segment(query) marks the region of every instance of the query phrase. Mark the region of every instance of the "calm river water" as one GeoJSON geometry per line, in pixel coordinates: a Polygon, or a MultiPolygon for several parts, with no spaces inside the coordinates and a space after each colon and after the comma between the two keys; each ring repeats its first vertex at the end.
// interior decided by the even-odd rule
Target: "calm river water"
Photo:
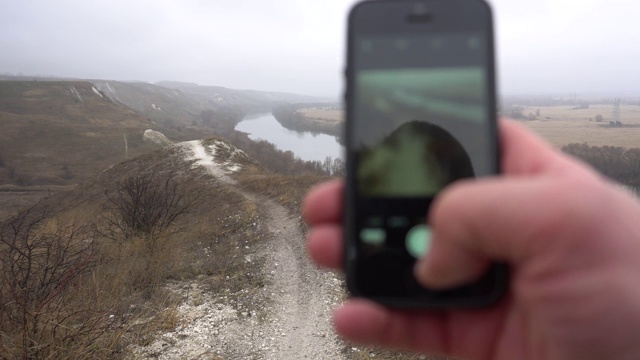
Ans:
{"type": "Polygon", "coordinates": [[[338,157],[343,158],[343,147],[337,142],[336,137],[323,134],[313,134],[309,132],[300,132],[286,129],[274,118],[272,114],[261,114],[259,115],[251,115],[247,117],[235,127],[236,130],[249,133],[249,137],[253,140],[262,139],[274,144],[281,150],[286,151],[291,151],[298,157],[304,160],[315,160],[324,161],[327,156],[334,158],[338,157]]]}

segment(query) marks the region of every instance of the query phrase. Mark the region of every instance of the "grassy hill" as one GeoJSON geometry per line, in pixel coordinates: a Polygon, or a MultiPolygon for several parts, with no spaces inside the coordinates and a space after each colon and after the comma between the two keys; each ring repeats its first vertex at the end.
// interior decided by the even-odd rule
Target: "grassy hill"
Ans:
{"type": "Polygon", "coordinates": [[[173,81],[164,81],[153,84],[145,82],[128,82],[108,80],[89,79],[85,80],[64,78],[29,76],[20,76],[0,75],[0,81],[51,83],[87,81],[114,103],[124,105],[132,109],[139,114],[163,126],[174,128],[196,127],[227,131],[233,128],[247,113],[269,112],[276,103],[322,102],[326,99],[290,93],[233,89],[217,86],[201,86],[197,84],[173,81]]]}
{"type": "Polygon", "coordinates": [[[208,109],[208,107],[186,95],[182,91],[178,90],[141,82],[126,82],[99,80],[90,81],[105,95],[114,102],[125,105],[145,117],[150,119],[159,124],[171,127],[182,127],[195,125],[200,121],[202,112],[208,109]]]}
{"type": "Polygon", "coordinates": [[[231,254],[236,251],[236,242],[255,237],[242,227],[245,220],[252,219],[251,207],[239,195],[211,184],[212,180],[193,170],[178,145],[127,160],[112,167],[70,191],[53,194],[19,213],[10,222],[0,223],[0,255],[4,258],[16,258],[13,268],[30,265],[33,272],[12,273],[8,264],[0,263],[2,276],[18,278],[29,285],[17,293],[6,286],[12,281],[1,281],[0,294],[15,294],[14,306],[0,307],[0,334],[0,353],[10,358],[122,358],[124,348],[132,344],[145,344],[158,331],[176,325],[176,308],[181,302],[164,288],[167,281],[189,279],[204,275],[246,278],[240,261],[231,254]],[[105,236],[114,225],[107,220],[115,205],[108,198],[118,199],[124,196],[118,191],[127,179],[142,179],[152,186],[139,193],[149,195],[166,180],[176,186],[174,194],[182,197],[181,204],[189,204],[188,215],[177,218],[161,236],[143,232],[118,236],[105,236]],[[38,231],[25,230],[18,233],[18,241],[10,241],[12,224],[27,223],[38,231]],[[24,254],[20,247],[29,245],[35,255],[10,256],[13,242],[19,254],[24,254]],[[31,317],[24,322],[11,315],[26,308],[31,317]],[[202,249],[223,255],[224,262],[207,258],[202,249]],[[37,279],[42,277],[55,286],[49,286],[29,278],[31,273],[37,279]],[[23,324],[34,324],[31,330],[23,330],[23,324]],[[61,258],[43,256],[50,253],[61,254],[61,258]],[[196,201],[206,196],[212,202],[196,201]],[[39,297],[45,293],[46,306],[39,297]]]}
{"type": "Polygon", "coordinates": [[[127,158],[158,149],[159,145],[144,141],[144,130],[151,129],[162,132],[172,140],[185,140],[199,138],[203,135],[196,131],[168,129],[157,124],[127,107],[111,100],[91,83],[82,81],[0,81],[0,185],[12,184],[22,186],[75,184],[127,158]]]}
{"type": "MultiPolygon", "coordinates": [[[[272,101],[279,99],[295,99],[297,95],[236,90],[183,84],[196,90],[186,91],[151,84],[93,80],[81,81],[48,78],[25,80],[0,80],[0,216],[12,214],[42,197],[82,182],[112,166],[135,156],[159,149],[161,145],[145,140],[144,133],[147,129],[158,131],[174,141],[185,141],[219,135],[238,140],[242,135],[233,132],[234,125],[249,111],[269,111],[272,101]]],[[[280,161],[283,165],[277,168],[292,167],[294,160],[288,158],[280,161]]],[[[247,137],[241,141],[247,148],[265,144],[250,145],[247,137]]],[[[272,152],[261,149],[259,161],[272,152]]]]}
{"type": "MultiPolygon", "coordinates": [[[[162,147],[144,140],[145,129],[160,131],[176,142],[208,136],[195,128],[167,129],[110,98],[90,82],[0,82],[0,191],[24,184],[43,193],[44,199],[0,217],[0,258],[8,260],[0,262],[0,295],[7,300],[0,305],[0,352],[6,358],[60,359],[75,358],[117,359],[132,358],[132,349],[149,346],[194,318],[184,312],[184,304],[212,304],[215,314],[239,314],[228,326],[234,328],[255,317],[257,325],[270,324],[279,329],[275,289],[271,287],[274,264],[268,264],[275,249],[269,242],[281,238],[282,230],[298,226],[301,200],[310,186],[328,179],[316,164],[307,164],[262,142],[254,143],[245,138],[235,138],[242,152],[220,138],[162,147]],[[275,201],[283,208],[285,223],[272,223],[273,208],[266,205],[275,201]],[[134,205],[136,221],[128,220],[125,205],[134,205]],[[203,161],[193,143],[214,158],[203,161]],[[49,191],[54,183],[80,185],[55,187],[60,191],[49,191]],[[178,209],[179,216],[173,217],[170,209],[178,209]],[[158,228],[157,218],[166,219],[158,228]]],[[[262,338],[262,326],[236,335],[256,345],[262,338]]],[[[386,355],[374,350],[357,350],[345,345],[347,359],[359,359],[361,354],[386,355]]],[[[229,342],[229,353],[210,352],[214,358],[234,358],[234,342],[229,342]]],[[[215,336],[225,347],[232,334],[216,330],[215,336]]],[[[389,359],[416,359],[389,355],[389,359]]],[[[334,279],[331,284],[343,296],[334,279]]],[[[303,244],[302,236],[291,241],[303,244]]],[[[294,263],[305,256],[297,254],[294,263]]],[[[216,326],[225,325],[210,320],[216,326]]]]}
{"type": "Polygon", "coordinates": [[[121,162],[69,191],[52,194],[0,224],[0,258],[13,259],[11,263],[0,262],[0,295],[12,295],[12,306],[0,306],[0,352],[9,357],[48,358],[127,358],[127,347],[148,345],[157,336],[180,325],[177,308],[186,300],[170,290],[171,284],[202,284],[209,296],[224,304],[231,304],[238,312],[255,307],[258,316],[265,316],[266,306],[257,306],[255,300],[264,297],[266,280],[261,270],[264,260],[258,252],[268,239],[269,229],[260,210],[260,195],[248,198],[245,191],[274,192],[269,195],[298,212],[302,197],[310,185],[327,178],[322,176],[280,176],[264,170],[252,160],[220,139],[211,139],[202,143],[213,155],[220,169],[235,169],[222,178],[212,177],[189,151],[188,144],[177,144],[121,162]],[[29,285],[18,291],[12,288],[10,278],[16,278],[29,285]],[[145,215],[158,212],[165,221],[159,226],[145,215]],[[124,212],[123,201],[139,210],[134,214],[124,212]],[[25,310],[29,313],[27,320],[12,316],[25,310]],[[165,209],[178,209],[179,216],[171,217],[165,209]],[[28,246],[32,251],[22,251],[21,246],[28,246]],[[15,223],[19,225],[17,234],[13,230],[15,223]],[[132,217],[141,220],[127,223],[132,217]],[[31,271],[19,272],[27,266],[31,271]]]}
{"type": "Polygon", "coordinates": [[[290,93],[249,90],[243,90],[231,89],[219,86],[203,86],[193,83],[189,83],[170,81],[164,81],[156,84],[164,87],[179,90],[201,101],[204,101],[204,105],[215,108],[223,106],[238,106],[248,112],[270,112],[273,105],[280,103],[323,102],[325,99],[315,97],[290,93]]]}

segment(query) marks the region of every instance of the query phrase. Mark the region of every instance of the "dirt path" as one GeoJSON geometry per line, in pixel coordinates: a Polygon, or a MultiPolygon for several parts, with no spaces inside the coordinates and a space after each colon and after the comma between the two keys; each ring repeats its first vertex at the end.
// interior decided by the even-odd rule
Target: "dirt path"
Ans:
{"type": "Polygon", "coordinates": [[[183,297],[183,302],[176,310],[181,323],[176,329],[161,335],[152,343],[144,347],[131,348],[132,358],[181,359],[271,359],[276,360],[319,359],[344,359],[342,352],[344,345],[336,336],[330,322],[332,309],[339,300],[341,292],[341,282],[334,274],[318,270],[310,261],[306,255],[304,235],[298,215],[292,215],[285,208],[274,201],[263,196],[240,189],[226,171],[220,166],[221,160],[214,157],[216,150],[209,147],[205,148],[199,140],[183,144],[186,159],[193,162],[194,166],[204,168],[212,177],[257,205],[260,221],[255,226],[261,227],[267,238],[244,256],[247,264],[258,263],[265,265],[251,271],[260,271],[265,279],[265,286],[260,293],[233,300],[227,297],[208,293],[203,282],[179,282],[168,285],[170,289],[183,297]]]}
{"type": "Polygon", "coordinates": [[[307,257],[304,242],[304,235],[301,230],[297,218],[291,217],[285,208],[270,200],[262,199],[261,203],[266,211],[268,228],[273,237],[267,248],[267,266],[264,270],[270,278],[274,299],[272,330],[277,336],[274,345],[266,358],[273,359],[340,359],[340,344],[333,332],[330,321],[332,308],[337,301],[336,295],[341,283],[331,274],[318,271],[307,257]]]}

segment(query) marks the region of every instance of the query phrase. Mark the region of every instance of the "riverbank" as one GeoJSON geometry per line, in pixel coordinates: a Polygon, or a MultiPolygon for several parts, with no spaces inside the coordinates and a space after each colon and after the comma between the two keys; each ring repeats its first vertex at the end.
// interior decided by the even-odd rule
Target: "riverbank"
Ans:
{"type": "Polygon", "coordinates": [[[295,157],[308,161],[319,161],[324,162],[328,156],[333,159],[342,157],[343,150],[335,135],[328,135],[317,131],[292,129],[291,126],[286,126],[272,114],[261,114],[247,117],[240,123],[236,126],[235,130],[248,134],[249,138],[254,141],[263,140],[273,144],[279,149],[283,151],[291,151],[295,157]]]}
{"type": "Polygon", "coordinates": [[[315,108],[298,108],[293,105],[281,105],[273,109],[272,114],[283,127],[291,130],[303,132],[320,133],[340,138],[342,131],[342,121],[341,111],[328,108],[317,107],[315,108]]]}
{"type": "Polygon", "coordinates": [[[303,108],[296,111],[302,116],[302,123],[307,127],[311,129],[317,129],[321,132],[327,134],[337,136],[341,135],[344,118],[344,112],[340,110],[317,108],[303,108]]]}

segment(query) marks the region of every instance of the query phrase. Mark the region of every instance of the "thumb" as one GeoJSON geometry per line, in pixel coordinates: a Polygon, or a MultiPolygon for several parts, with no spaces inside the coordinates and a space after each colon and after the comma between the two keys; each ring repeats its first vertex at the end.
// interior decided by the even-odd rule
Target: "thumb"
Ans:
{"type": "Polygon", "coordinates": [[[429,253],[416,264],[416,276],[423,284],[433,288],[441,288],[461,285],[480,276],[492,260],[506,262],[517,268],[548,255],[574,251],[576,242],[589,235],[591,221],[597,217],[601,207],[596,205],[602,192],[595,188],[603,185],[595,176],[590,180],[584,177],[571,177],[561,178],[553,177],[494,179],[456,184],[441,195],[432,208],[430,223],[433,229],[433,240],[429,253]]]}
{"type": "Polygon", "coordinates": [[[604,185],[599,177],[584,166],[559,152],[525,129],[512,122],[504,120],[500,122],[502,138],[502,167],[505,173],[499,177],[458,182],[445,190],[432,205],[429,222],[433,229],[433,242],[427,255],[416,264],[415,275],[423,284],[433,288],[440,288],[460,285],[479,277],[488,266],[491,260],[503,261],[516,266],[543,251],[550,251],[567,243],[578,235],[570,233],[585,230],[584,221],[593,217],[596,208],[592,203],[600,193],[592,188],[604,185]]]}

